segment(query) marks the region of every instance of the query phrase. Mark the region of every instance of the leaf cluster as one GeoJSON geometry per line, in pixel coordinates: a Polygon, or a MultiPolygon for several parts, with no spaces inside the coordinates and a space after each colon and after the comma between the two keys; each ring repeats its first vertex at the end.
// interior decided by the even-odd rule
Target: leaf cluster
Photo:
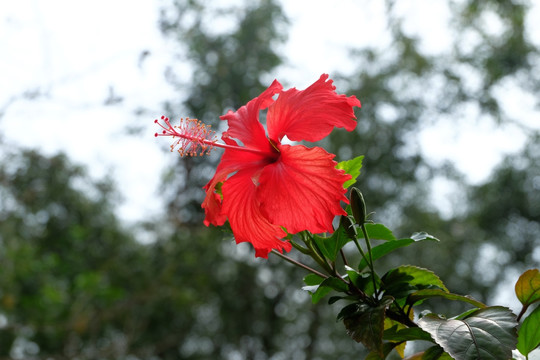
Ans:
{"type": "MultiPolygon", "coordinates": [[[[517,328],[520,319],[530,306],[540,300],[540,276],[537,269],[525,272],[516,283],[516,295],[523,305],[522,313],[518,317],[508,308],[500,306],[488,306],[471,297],[450,292],[440,278],[430,270],[412,265],[403,265],[390,269],[380,276],[374,271],[376,261],[389,254],[402,248],[421,243],[426,240],[439,241],[425,232],[416,233],[407,238],[399,239],[385,225],[369,222],[363,197],[357,188],[351,188],[349,215],[343,217],[338,228],[330,237],[304,235],[302,239],[306,245],[304,253],[316,258],[327,274],[314,273],[305,277],[304,282],[315,304],[329,294],[336,293],[327,300],[332,304],[345,301],[346,305],[339,311],[337,319],[343,322],[348,334],[356,341],[362,343],[371,351],[366,359],[385,359],[394,349],[402,358],[407,341],[429,341],[433,345],[421,353],[415,354],[413,358],[429,359],[450,358],[461,360],[478,359],[510,359],[516,346],[525,357],[540,344],[538,309],[534,310],[524,321],[519,331],[519,342],[517,328]],[[457,301],[473,307],[458,315],[437,314],[430,310],[418,311],[421,305],[425,309],[425,302],[435,298],[450,301],[457,301]],[[362,257],[356,266],[351,266],[345,256],[343,249],[350,242],[354,243],[362,257]],[[344,274],[339,273],[337,262],[341,258],[344,274]],[[376,246],[370,246],[373,239],[383,242],[376,246]],[[364,240],[365,246],[361,246],[359,240],[364,240]]],[[[359,174],[361,159],[354,166],[340,165],[352,173],[359,174]]]]}

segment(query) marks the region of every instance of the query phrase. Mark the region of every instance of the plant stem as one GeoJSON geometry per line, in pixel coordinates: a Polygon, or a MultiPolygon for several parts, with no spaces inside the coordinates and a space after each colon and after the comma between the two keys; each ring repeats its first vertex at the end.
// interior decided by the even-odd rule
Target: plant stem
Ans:
{"type": "Polygon", "coordinates": [[[272,253],[277,255],[287,261],[294,265],[295,265],[308,271],[323,278],[324,279],[328,278],[328,276],[317,271],[317,270],[313,269],[308,266],[297,261],[285,255],[274,249],[273,248],[272,253]]]}
{"type": "Polygon", "coordinates": [[[344,249],[340,249],[340,253],[344,263],[344,265],[349,266],[348,262],[345,256],[345,254],[343,250],[344,249]]]}
{"type": "Polygon", "coordinates": [[[517,317],[517,322],[519,322],[521,318],[526,312],[529,306],[528,305],[524,305],[522,308],[522,309],[517,317]]]}
{"type": "Polygon", "coordinates": [[[302,239],[306,245],[311,251],[310,255],[327,273],[331,275],[335,273],[335,272],[325,259],[321,254],[320,251],[315,243],[311,234],[304,231],[300,233],[302,239]]]}
{"type": "Polygon", "coordinates": [[[371,275],[373,283],[375,293],[378,297],[379,292],[377,287],[376,284],[375,274],[373,262],[372,251],[370,240],[364,223],[360,225],[366,244],[369,258],[369,262],[367,258],[366,261],[367,261],[371,271],[371,275]]]}

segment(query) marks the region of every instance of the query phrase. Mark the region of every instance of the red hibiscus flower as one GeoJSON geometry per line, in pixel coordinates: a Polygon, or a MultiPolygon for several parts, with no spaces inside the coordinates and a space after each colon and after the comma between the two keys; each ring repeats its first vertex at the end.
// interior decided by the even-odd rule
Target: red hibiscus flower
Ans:
{"type": "Polygon", "coordinates": [[[346,215],[339,201],[347,202],[343,184],[352,177],[336,167],[335,156],[318,147],[308,148],[302,145],[288,145],[281,142],[285,135],[289,140],[314,142],[324,138],[336,127],[342,127],[351,132],[357,125],[352,107],[361,105],[356,97],[337,94],[331,80],[324,73],[319,80],[304,90],[290,89],[284,92],[282,85],[276,80],[259,96],[250,101],[235,112],[230,111],[220,119],[228,121],[229,129],[222,134],[223,145],[210,140],[205,128],[198,123],[192,128],[205,134],[193,135],[203,140],[196,141],[172,129],[167,119],[168,128],[164,128],[163,134],[178,137],[182,152],[186,152],[184,141],[191,141],[191,146],[200,146],[204,151],[213,146],[224,147],[225,151],[213,177],[205,187],[206,197],[202,205],[206,213],[205,224],[222,225],[228,220],[237,243],[250,242],[255,249],[255,256],[266,258],[272,249],[289,251],[292,245],[283,239],[289,233],[293,234],[306,230],[312,233],[333,232],[332,221],[336,215],[346,215]],[[267,134],[259,119],[259,112],[268,108],[266,118],[267,134]]]}

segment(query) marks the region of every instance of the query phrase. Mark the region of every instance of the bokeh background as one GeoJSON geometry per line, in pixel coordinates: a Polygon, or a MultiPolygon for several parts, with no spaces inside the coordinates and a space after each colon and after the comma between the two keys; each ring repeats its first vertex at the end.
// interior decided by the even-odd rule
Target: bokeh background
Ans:
{"type": "MultiPolygon", "coordinates": [[[[304,273],[276,258],[256,259],[249,244],[235,245],[230,233],[202,226],[202,186],[209,180],[219,159],[219,152],[204,158],[182,158],[168,151],[167,139],[154,139],[154,119],[164,114],[172,118],[196,117],[220,130],[219,116],[256,96],[276,78],[287,87],[306,88],[323,73],[330,73],[340,93],[357,96],[362,102],[356,132],[336,131],[321,144],[341,161],[363,154],[366,160],[357,185],[363,192],[374,221],[386,223],[400,237],[424,230],[442,240],[389,256],[378,270],[409,263],[434,270],[452,292],[471,295],[489,304],[501,304],[518,310],[512,287],[520,273],[540,263],[540,5],[532,1],[507,0],[384,1],[176,0],[106,1],[22,0],[0,3],[0,355],[0,359],[362,359],[364,348],[347,337],[343,325],[335,321],[336,308],[324,304],[312,305],[308,294],[301,289],[304,273]]],[[[443,310],[457,313],[462,310],[458,305],[443,310]]],[[[434,302],[428,305],[435,312],[440,304],[434,302]]]]}

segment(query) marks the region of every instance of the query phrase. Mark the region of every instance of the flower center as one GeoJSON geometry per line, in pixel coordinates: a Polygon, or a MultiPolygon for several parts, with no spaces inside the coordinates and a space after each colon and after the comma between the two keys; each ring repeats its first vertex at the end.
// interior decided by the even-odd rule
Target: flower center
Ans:
{"type": "MultiPolygon", "coordinates": [[[[175,126],[171,125],[169,118],[162,116],[161,122],[157,119],[153,122],[160,126],[163,130],[159,133],[155,133],[155,137],[162,136],[170,136],[175,140],[170,147],[172,152],[176,147],[178,152],[182,156],[196,156],[209,155],[215,147],[245,151],[262,154],[268,157],[268,153],[261,150],[240,146],[231,145],[218,142],[217,136],[215,131],[211,130],[211,125],[207,125],[196,119],[184,118],[180,118],[180,124],[175,126]]],[[[271,145],[277,150],[274,144],[271,145]]]]}

